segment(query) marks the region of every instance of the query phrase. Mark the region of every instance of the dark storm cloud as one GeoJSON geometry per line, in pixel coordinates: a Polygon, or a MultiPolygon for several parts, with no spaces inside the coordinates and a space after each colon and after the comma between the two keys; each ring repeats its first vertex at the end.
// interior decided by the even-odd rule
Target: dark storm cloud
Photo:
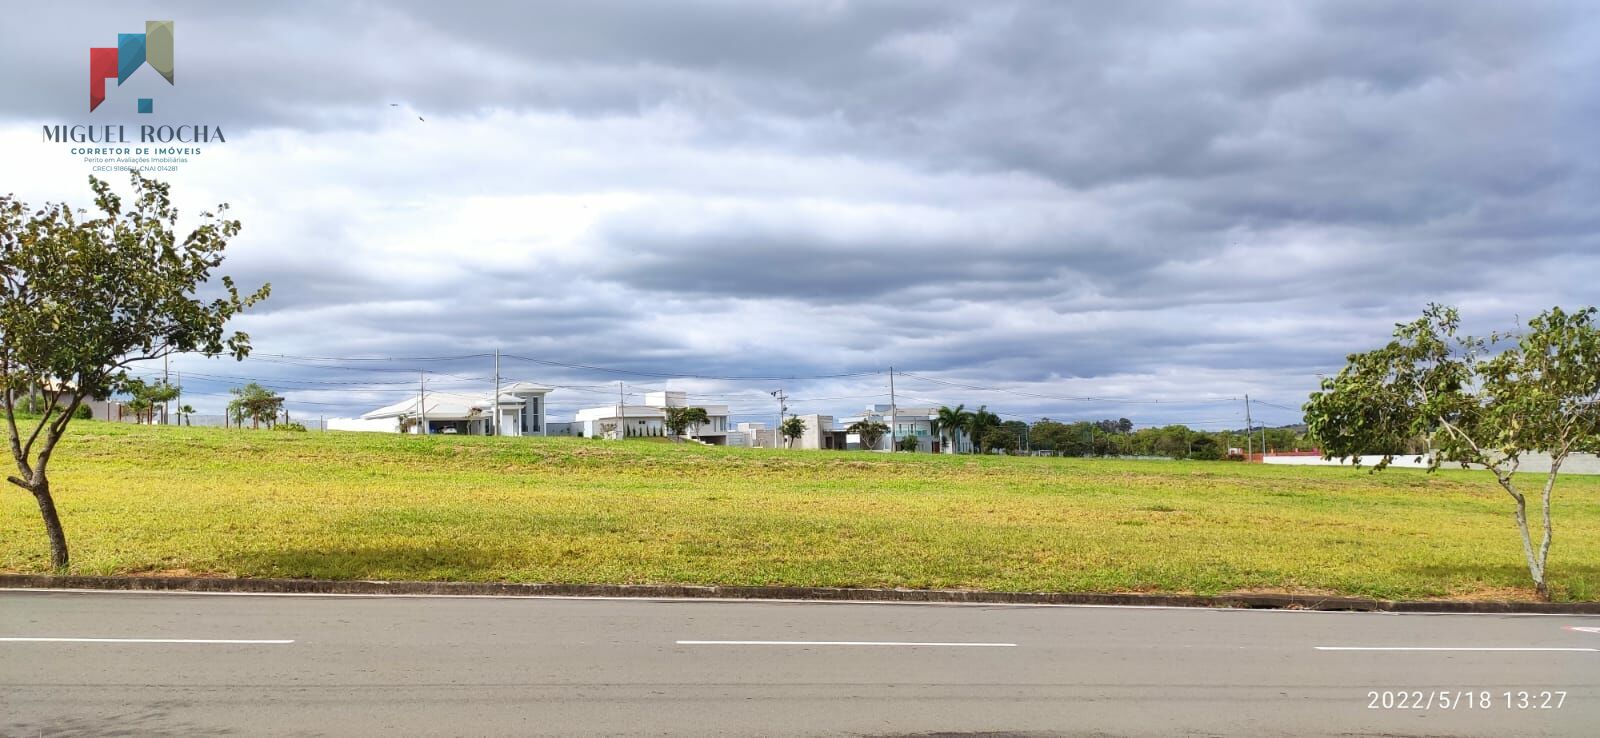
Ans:
{"type": "MultiPolygon", "coordinates": [[[[257,187],[243,244],[228,268],[246,284],[272,280],[276,296],[249,322],[258,342],[287,354],[416,356],[489,350],[632,371],[779,376],[887,367],[1049,395],[1138,396],[1161,404],[1079,404],[923,382],[914,392],[1029,414],[1118,413],[1144,421],[1211,419],[1244,391],[1291,406],[1346,353],[1374,343],[1430,300],[1462,304],[1471,322],[1500,329],[1549,305],[1590,303],[1600,271],[1600,184],[1592,122],[1600,112],[1593,13],[1580,3],[708,2],[682,3],[165,3],[13,8],[0,35],[0,61],[9,69],[0,121],[31,141],[36,123],[83,117],[86,51],[155,16],[178,20],[178,93],[159,98],[162,115],[227,125],[236,150],[260,151],[239,186],[257,187]]],[[[529,377],[586,385],[640,376],[527,363],[529,377]]],[[[813,397],[877,392],[876,379],[795,383],[813,397]]],[[[330,371],[287,364],[272,377],[312,379],[330,371]]],[[[762,392],[736,382],[694,388],[698,392],[762,392]]],[[[118,97],[101,118],[136,122],[118,97]]],[[[590,395],[575,390],[559,403],[579,407],[590,395]]]]}
{"type": "Polygon", "coordinates": [[[1050,244],[1015,247],[1000,254],[994,244],[961,239],[954,234],[929,239],[897,236],[890,227],[876,234],[840,238],[816,232],[801,224],[792,227],[732,224],[707,233],[663,234],[629,224],[602,234],[618,255],[598,276],[642,290],[749,298],[789,298],[818,303],[878,299],[915,287],[936,286],[947,292],[984,285],[1032,282],[1068,267],[1060,253],[1051,253],[1050,244]]]}

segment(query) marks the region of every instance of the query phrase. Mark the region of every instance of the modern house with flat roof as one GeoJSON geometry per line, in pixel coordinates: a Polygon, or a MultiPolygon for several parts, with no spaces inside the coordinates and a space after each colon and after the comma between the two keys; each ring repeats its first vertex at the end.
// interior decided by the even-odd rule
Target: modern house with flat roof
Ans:
{"type": "MultiPolygon", "coordinates": [[[[366,413],[358,418],[333,418],[326,421],[328,430],[335,430],[416,434],[495,435],[494,411],[495,403],[493,395],[481,396],[464,393],[431,391],[366,413]]],[[[526,382],[519,382],[503,387],[499,400],[499,435],[546,435],[548,429],[545,398],[552,388],[526,382]]]]}
{"type": "MultiPolygon", "coordinates": [[[[840,419],[837,424],[839,428],[846,429],[857,421],[868,420],[881,422],[893,429],[893,434],[886,433],[879,441],[875,450],[889,451],[893,441],[906,437],[916,437],[918,441],[917,453],[960,453],[971,449],[965,434],[958,430],[953,433],[955,444],[951,443],[952,432],[935,428],[939,408],[899,406],[884,404],[876,404],[868,407],[860,416],[840,419]]],[[[862,448],[858,434],[848,434],[849,448],[862,448]]]]}
{"type": "Polygon", "coordinates": [[[706,411],[708,422],[688,428],[684,435],[712,445],[727,445],[730,430],[728,405],[690,405],[686,393],[680,391],[648,392],[643,405],[615,404],[582,409],[575,414],[574,423],[578,435],[594,438],[663,437],[671,435],[665,424],[665,407],[700,407],[706,411]]]}
{"type": "Polygon", "coordinates": [[[809,415],[796,415],[805,423],[805,430],[793,441],[792,445],[785,446],[788,440],[780,436],[776,439],[780,447],[814,450],[845,450],[849,444],[846,432],[836,424],[832,415],[809,414],[809,415]]]}

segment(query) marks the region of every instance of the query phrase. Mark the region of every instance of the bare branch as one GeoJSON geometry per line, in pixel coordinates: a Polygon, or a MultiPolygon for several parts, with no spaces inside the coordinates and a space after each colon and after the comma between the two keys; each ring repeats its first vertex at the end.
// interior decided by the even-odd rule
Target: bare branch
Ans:
{"type": "MultiPolygon", "coordinates": [[[[1498,476],[1504,476],[1497,463],[1492,461],[1477,443],[1469,435],[1447,420],[1441,417],[1438,420],[1441,426],[1472,447],[1474,455],[1478,462],[1498,476]]],[[[1515,473],[1516,462],[1513,462],[1511,473],[1515,473]]]]}
{"type": "Polygon", "coordinates": [[[31,456],[34,445],[39,437],[41,432],[46,426],[57,409],[55,405],[52,403],[46,406],[45,412],[40,416],[37,424],[24,445],[22,451],[22,457],[25,458],[31,456]]]}

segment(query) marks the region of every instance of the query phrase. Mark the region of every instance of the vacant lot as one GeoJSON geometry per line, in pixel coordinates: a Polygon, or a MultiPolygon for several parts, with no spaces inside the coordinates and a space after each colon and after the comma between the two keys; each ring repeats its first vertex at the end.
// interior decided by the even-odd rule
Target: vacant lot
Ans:
{"type": "MultiPolygon", "coordinates": [[[[1484,473],[1270,467],[1220,462],[1150,462],[719,449],[639,441],[401,436],[157,428],[79,422],[58,455],[54,484],[79,574],[179,572],[230,576],[634,583],[770,584],[1057,591],[1298,591],[1393,597],[1530,597],[1509,499],[1484,473]]],[[[1571,477],[1559,489],[1550,577],[1558,600],[1600,599],[1600,478],[1571,477]]],[[[47,571],[45,536],[30,496],[8,485],[0,496],[0,571],[47,571]]]]}

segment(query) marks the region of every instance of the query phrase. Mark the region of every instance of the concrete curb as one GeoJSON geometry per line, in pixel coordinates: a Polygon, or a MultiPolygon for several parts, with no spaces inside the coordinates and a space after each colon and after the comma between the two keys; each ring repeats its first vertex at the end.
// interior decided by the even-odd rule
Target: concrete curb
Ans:
{"type": "Polygon", "coordinates": [[[0,589],[64,589],[199,592],[394,595],[477,595],[481,596],[667,598],[892,602],[1139,606],[1433,613],[1524,613],[1600,615],[1600,602],[1554,603],[1496,601],[1394,601],[1365,598],[1283,594],[1190,595],[1127,593],[1056,593],[761,586],[551,584],[227,578],[189,577],[119,577],[0,574],[0,589]]]}

